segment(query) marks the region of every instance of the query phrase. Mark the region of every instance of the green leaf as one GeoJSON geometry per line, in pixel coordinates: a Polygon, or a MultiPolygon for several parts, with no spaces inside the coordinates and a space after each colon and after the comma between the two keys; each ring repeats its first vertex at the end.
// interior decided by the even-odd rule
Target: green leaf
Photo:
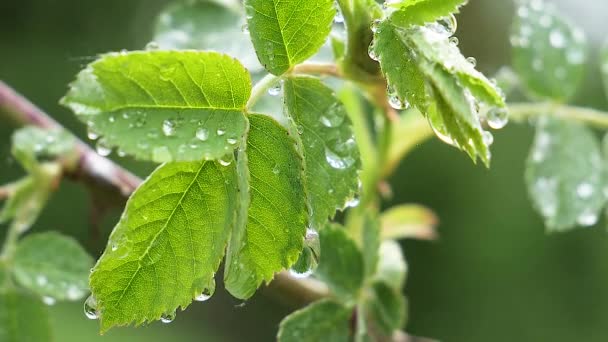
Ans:
{"type": "Polygon", "coordinates": [[[321,342],[325,341],[330,342],[345,342],[349,341],[350,330],[349,321],[352,310],[338,303],[328,300],[323,300],[314,303],[286,317],[281,323],[279,328],[278,337],[278,342],[321,342]]]}
{"type": "Polygon", "coordinates": [[[369,315],[375,324],[385,336],[392,336],[393,331],[400,329],[405,323],[407,312],[407,303],[400,291],[394,289],[382,282],[377,282],[372,285],[371,290],[372,295],[368,300],[367,307],[369,311],[369,315]]]}
{"type": "Polygon", "coordinates": [[[161,315],[174,313],[178,307],[185,308],[206,289],[211,289],[215,286],[214,275],[222,258],[234,220],[236,207],[236,179],[234,163],[229,166],[223,166],[218,163],[209,161],[170,163],[161,166],[138,188],[128,201],[124,214],[112,233],[105,251],[90,277],[91,290],[97,300],[102,332],[116,325],[140,324],[160,319],[161,315]]]}
{"type": "Polygon", "coordinates": [[[299,2],[291,1],[287,2],[278,0],[245,0],[245,6],[251,38],[259,60],[270,73],[280,75],[315,54],[324,43],[330,32],[335,13],[334,0],[310,0],[299,2]]]}
{"type": "Polygon", "coordinates": [[[252,296],[262,282],[270,283],[275,273],[292,266],[297,260],[302,250],[308,215],[302,177],[302,163],[295,146],[295,142],[288,132],[270,117],[259,115],[250,115],[250,129],[246,145],[239,152],[239,217],[228,248],[226,261],[225,280],[226,289],[237,298],[246,299],[252,296]]]}
{"type": "Polygon", "coordinates": [[[34,172],[39,163],[50,161],[60,158],[70,161],[77,159],[76,146],[76,142],[73,136],[63,130],[47,130],[32,126],[27,126],[16,131],[12,137],[12,155],[21,163],[24,168],[30,172],[34,172]]]}
{"type": "Polygon", "coordinates": [[[170,4],[159,16],[156,23],[153,41],[157,43],[159,48],[168,50],[175,49],[185,50],[189,49],[200,50],[211,50],[221,52],[237,58],[251,72],[261,71],[262,67],[258,61],[249,36],[242,31],[245,23],[245,16],[241,14],[240,8],[235,8],[210,1],[190,1],[170,4]]]}
{"type": "Polygon", "coordinates": [[[321,251],[321,255],[320,262],[315,274],[320,280],[324,281],[335,295],[341,298],[348,299],[356,297],[363,283],[365,270],[363,256],[356,244],[346,233],[346,231],[340,226],[330,225],[320,231],[321,251]]]}
{"type": "Polygon", "coordinates": [[[534,97],[563,101],[570,99],[579,88],[585,74],[585,66],[588,56],[588,47],[584,32],[559,14],[554,6],[547,5],[540,1],[522,2],[519,6],[512,30],[511,42],[513,49],[512,53],[513,65],[528,93],[534,97]]]}
{"type": "Polygon", "coordinates": [[[54,232],[29,235],[18,243],[14,259],[14,274],[17,281],[20,285],[40,295],[49,297],[59,300],[78,300],[88,293],[88,277],[94,261],[80,245],[73,239],[54,232]]]}
{"type": "Polygon", "coordinates": [[[0,289],[0,341],[7,342],[43,342],[52,340],[47,309],[43,303],[37,298],[33,296],[17,290],[0,289]]]}
{"type": "Polygon", "coordinates": [[[395,240],[386,240],[380,245],[379,254],[379,261],[377,271],[375,278],[389,285],[397,291],[401,291],[405,284],[407,273],[407,265],[400,246],[395,240]]]}
{"type": "Polygon", "coordinates": [[[81,71],[67,94],[62,100],[62,104],[72,109],[82,121],[87,123],[92,131],[103,136],[98,143],[103,146],[118,146],[121,151],[142,159],[158,162],[177,161],[189,161],[218,159],[234,150],[247,127],[244,110],[251,91],[251,82],[247,70],[237,61],[226,55],[213,52],[175,51],[136,52],[107,54],[81,71]]]}
{"type": "Polygon", "coordinates": [[[427,240],[433,240],[437,238],[437,234],[435,228],[438,223],[438,218],[432,210],[420,205],[405,204],[393,207],[383,212],[381,216],[382,234],[382,239],[396,239],[411,238],[427,240]]]}
{"type": "Polygon", "coordinates": [[[563,231],[577,226],[592,226],[597,222],[600,210],[605,205],[606,199],[602,191],[604,185],[602,159],[599,141],[589,129],[575,122],[558,120],[543,116],[537,123],[536,136],[526,166],[526,181],[528,190],[535,207],[543,217],[547,228],[552,231],[563,231]]]}
{"type": "Polygon", "coordinates": [[[601,70],[603,78],[604,88],[606,96],[608,96],[608,41],[603,47],[601,50],[600,57],[601,70]]]}
{"type": "Polygon", "coordinates": [[[468,0],[406,0],[398,2],[389,3],[389,6],[397,10],[391,15],[393,21],[399,25],[406,27],[409,26],[421,25],[432,22],[455,13],[458,13],[459,7],[466,4],[468,0]]]}
{"type": "Polygon", "coordinates": [[[286,79],[284,86],[286,113],[293,123],[292,134],[296,139],[304,157],[305,180],[311,212],[310,224],[317,229],[324,226],[328,219],[334,217],[336,210],[345,208],[348,202],[354,198],[358,190],[358,174],[361,167],[359,152],[354,137],[351,122],[347,115],[345,107],[337,98],[331,89],[321,83],[319,79],[308,77],[294,77],[286,79]]]}

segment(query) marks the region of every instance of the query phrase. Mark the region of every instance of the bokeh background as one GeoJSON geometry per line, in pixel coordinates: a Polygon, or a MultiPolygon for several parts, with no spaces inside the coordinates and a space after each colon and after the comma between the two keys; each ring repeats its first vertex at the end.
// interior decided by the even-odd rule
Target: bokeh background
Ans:
{"type": "MultiPolygon", "coordinates": [[[[562,234],[546,235],[540,219],[532,210],[523,182],[524,163],[532,138],[531,126],[514,124],[496,134],[491,170],[472,164],[464,154],[435,140],[424,144],[407,158],[391,181],[395,195],[393,203],[409,202],[422,203],[436,210],[441,219],[440,240],[432,243],[411,241],[403,242],[410,269],[406,291],[410,301],[408,332],[450,341],[608,341],[608,234],[603,220],[595,227],[562,234]]],[[[124,49],[142,49],[150,39],[155,15],[169,2],[164,0],[1,0],[0,5],[0,78],[24,94],[81,137],[85,135],[84,127],[58,101],[77,72],[99,53],[124,49]]],[[[172,339],[183,341],[273,341],[280,319],[294,308],[260,293],[245,303],[234,300],[220,288],[207,303],[195,303],[169,325],[156,323],[144,328],[118,328],[101,337],[97,334],[97,322],[86,320],[80,304],[59,304],[50,308],[56,341],[165,341],[172,339]]],[[[464,54],[476,57],[481,70],[490,74],[509,61],[509,28],[514,9],[512,1],[492,0],[472,0],[459,17],[458,35],[464,54]]],[[[608,1],[586,0],[546,0],[553,3],[587,31],[593,46],[593,58],[584,87],[576,100],[577,104],[608,110],[597,67],[597,50],[605,36],[605,15],[608,11],[608,1]]],[[[96,257],[101,245],[90,240],[88,218],[89,196],[80,186],[66,181],[34,228],[38,231],[57,230],[77,237],[96,257]]],[[[0,121],[0,184],[15,179],[22,172],[9,155],[11,127],[0,121]]],[[[145,176],[152,166],[126,160],[118,160],[137,173],[145,176]]],[[[103,233],[106,237],[120,213],[114,212],[103,221],[103,233]]]]}

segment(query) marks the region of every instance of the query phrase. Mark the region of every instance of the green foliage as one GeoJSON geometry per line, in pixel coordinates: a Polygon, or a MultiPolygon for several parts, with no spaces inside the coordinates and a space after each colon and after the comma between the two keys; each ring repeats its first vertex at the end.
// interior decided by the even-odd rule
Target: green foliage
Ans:
{"type": "Polygon", "coordinates": [[[116,146],[124,153],[131,154],[137,158],[158,162],[208,160],[219,159],[233,151],[248,127],[243,112],[251,90],[249,74],[239,62],[226,55],[213,52],[177,51],[149,51],[147,52],[111,53],[92,63],[79,74],[61,103],[72,109],[82,121],[87,123],[91,131],[103,136],[98,143],[105,149],[116,146]]]}
{"type": "Polygon", "coordinates": [[[544,218],[548,229],[560,231],[569,229],[577,226],[591,226],[598,222],[600,211],[606,202],[606,198],[602,191],[606,182],[603,171],[604,163],[598,140],[589,129],[577,123],[542,117],[536,125],[536,136],[527,162],[526,179],[528,190],[535,206],[544,218]],[[563,167],[569,165],[574,167],[563,167]]]}
{"type": "MultiPolygon", "coordinates": [[[[433,22],[440,18],[449,16],[457,13],[460,6],[464,5],[467,1],[465,0],[405,0],[389,4],[389,6],[396,9],[395,13],[392,14],[392,20],[399,25],[403,27],[410,26],[418,26],[433,22]]],[[[450,18],[445,20],[454,20],[450,18]]]]}
{"type": "Polygon", "coordinates": [[[407,273],[407,265],[401,250],[401,248],[397,242],[393,240],[382,241],[379,251],[379,261],[375,278],[389,285],[396,290],[402,289],[405,284],[407,273]]]}
{"type": "Polygon", "coordinates": [[[571,98],[575,93],[580,85],[585,73],[585,63],[587,59],[587,43],[584,32],[564,18],[557,12],[553,6],[547,5],[542,1],[531,1],[520,4],[513,27],[511,41],[513,48],[513,65],[530,95],[543,99],[550,99],[563,102],[571,98]]]}
{"type": "Polygon", "coordinates": [[[294,313],[281,322],[278,335],[278,342],[298,342],[302,341],[319,342],[325,341],[332,342],[344,342],[349,341],[349,319],[351,315],[351,310],[338,303],[328,300],[324,300],[312,304],[305,308],[294,313]]]}
{"type": "Polygon", "coordinates": [[[48,233],[33,234],[20,241],[15,252],[13,270],[16,281],[22,286],[39,295],[59,300],[80,300],[88,291],[88,277],[94,261],[77,242],[71,238],[52,232],[48,233]]]}
{"type": "Polygon", "coordinates": [[[294,66],[304,61],[316,53],[323,44],[330,32],[331,26],[335,13],[335,9],[332,0],[311,0],[303,2],[272,0],[245,0],[245,5],[248,27],[251,33],[252,41],[259,59],[263,66],[272,74],[280,75],[286,72],[294,66]]]}
{"type": "Polygon", "coordinates": [[[47,309],[39,299],[22,291],[14,289],[0,289],[0,341],[13,342],[34,342],[51,341],[51,336],[49,320],[47,309]]]}
{"type": "Polygon", "coordinates": [[[434,213],[429,209],[423,206],[422,205],[401,205],[393,207],[385,211],[380,218],[382,226],[381,232],[383,239],[401,239],[406,238],[433,239],[436,234],[433,228],[437,225],[438,219],[434,213]]]}
{"type": "Polygon", "coordinates": [[[369,310],[368,313],[372,318],[381,334],[385,336],[391,336],[393,331],[400,329],[404,325],[406,318],[406,303],[405,299],[400,292],[401,289],[395,289],[382,282],[375,282],[371,288],[371,294],[366,306],[369,310]]]}

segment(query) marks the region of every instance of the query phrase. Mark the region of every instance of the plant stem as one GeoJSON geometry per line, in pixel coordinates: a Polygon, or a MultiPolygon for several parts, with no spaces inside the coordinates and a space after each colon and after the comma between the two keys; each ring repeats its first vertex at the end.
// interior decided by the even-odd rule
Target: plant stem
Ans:
{"type": "Polygon", "coordinates": [[[252,90],[251,95],[247,103],[246,107],[249,112],[255,105],[267,92],[271,88],[277,84],[281,79],[281,77],[272,74],[268,74],[259,81],[255,85],[252,90]]]}
{"type": "Polygon", "coordinates": [[[546,115],[562,119],[576,121],[599,128],[608,129],[608,113],[593,109],[581,107],[564,105],[552,103],[513,103],[508,105],[510,117],[513,121],[520,122],[530,118],[546,115]]]}
{"type": "Polygon", "coordinates": [[[336,77],[341,78],[344,76],[343,75],[336,64],[328,63],[307,63],[301,64],[295,66],[292,73],[299,74],[317,74],[336,77]]]}

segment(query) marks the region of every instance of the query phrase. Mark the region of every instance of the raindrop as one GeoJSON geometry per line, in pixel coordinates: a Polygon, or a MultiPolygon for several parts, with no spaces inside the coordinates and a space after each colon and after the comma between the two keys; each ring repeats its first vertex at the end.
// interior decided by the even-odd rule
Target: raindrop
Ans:
{"type": "Polygon", "coordinates": [[[508,121],[508,111],[504,108],[497,107],[489,110],[487,114],[487,121],[489,126],[494,129],[502,129],[507,125],[508,121]]]}
{"type": "Polygon", "coordinates": [[[241,30],[244,34],[248,35],[250,34],[250,30],[249,29],[248,24],[243,24],[241,28],[241,30]]]}
{"type": "Polygon", "coordinates": [[[159,44],[157,42],[153,41],[150,42],[145,45],[145,50],[150,51],[158,50],[159,48],[159,44]]]}
{"type": "Polygon", "coordinates": [[[174,312],[170,313],[166,313],[162,314],[160,321],[163,323],[167,324],[172,322],[174,321],[176,317],[176,313],[174,312]]]}
{"type": "Polygon", "coordinates": [[[350,166],[355,162],[352,158],[348,157],[343,158],[328,148],[326,148],[325,151],[326,156],[326,160],[332,168],[339,169],[344,169],[350,166]]]}
{"type": "Polygon", "coordinates": [[[344,17],[342,12],[338,6],[336,13],[336,14],[334,18],[334,22],[338,24],[340,24],[344,23],[344,17]]]}
{"type": "Polygon", "coordinates": [[[222,136],[226,133],[225,129],[219,128],[218,128],[216,132],[216,133],[218,136],[222,136]]]}
{"type": "Polygon", "coordinates": [[[443,30],[443,34],[449,37],[453,36],[456,33],[457,29],[457,21],[454,15],[452,13],[451,15],[441,18],[436,22],[441,26],[443,30]]]}
{"type": "Polygon", "coordinates": [[[96,148],[96,152],[101,156],[105,157],[110,155],[112,150],[111,146],[109,145],[105,139],[101,139],[97,141],[96,148]]]}
{"type": "Polygon", "coordinates": [[[368,54],[371,59],[375,61],[378,61],[379,59],[378,55],[376,54],[375,47],[375,42],[373,42],[369,45],[368,50],[368,54]]]}
{"type": "Polygon", "coordinates": [[[277,84],[273,86],[268,89],[268,94],[271,96],[277,96],[281,94],[282,87],[280,83],[277,83],[277,84]]]}
{"type": "Polygon", "coordinates": [[[308,277],[312,275],[314,269],[310,268],[303,272],[298,272],[297,270],[291,269],[289,271],[290,275],[295,278],[299,279],[303,279],[308,277]]]}
{"type": "Polygon", "coordinates": [[[97,303],[96,298],[92,295],[88,297],[84,303],[84,311],[85,315],[88,319],[95,320],[99,318],[99,313],[97,309],[97,303]]]}
{"type": "Polygon", "coordinates": [[[494,137],[491,132],[487,131],[483,131],[482,134],[483,141],[486,146],[490,146],[492,145],[494,141],[494,137]]]}
{"type": "Polygon", "coordinates": [[[56,299],[52,297],[48,296],[43,296],[42,299],[43,303],[49,306],[51,306],[55,304],[56,303],[56,299]]]}
{"type": "Polygon", "coordinates": [[[556,49],[563,48],[566,46],[566,39],[561,31],[557,29],[555,29],[551,31],[549,38],[551,46],[556,49]]]}
{"type": "Polygon", "coordinates": [[[401,110],[405,108],[406,108],[404,101],[401,100],[398,95],[394,94],[390,94],[388,100],[389,103],[391,107],[397,110],[401,110]]]}
{"type": "Polygon", "coordinates": [[[91,140],[95,140],[99,138],[99,134],[97,132],[96,133],[90,125],[87,130],[87,137],[91,140]]]}
{"type": "Polygon", "coordinates": [[[201,294],[195,297],[195,301],[202,302],[209,300],[213,295],[215,291],[215,281],[213,278],[212,280],[209,287],[205,288],[201,293],[201,294]]]}
{"type": "Polygon", "coordinates": [[[345,114],[342,107],[339,103],[335,103],[326,111],[326,115],[321,116],[320,120],[323,125],[330,128],[339,126],[343,123],[345,118],[345,114]]]}
{"type": "Polygon", "coordinates": [[[582,199],[586,199],[590,198],[593,194],[594,193],[594,189],[592,185],[589,183],[585,182],[578,185],[576,190],[577,196],[581,198],[582,199]]]}
{"type": "Polygon", "coordinates": [[[228,166],[232,163],[233,157],[232,159],[232,155],[228,154],[218,160],[219,163],[223,166],[228,166]]]}
{"type": "Polygon", "coordinates": [[[459,39],[456,37],[450,37],[449,42],[450,44],[454,46],[458,46],[459,43],[459,39]]]}
{"type": "Polygon", "coordinates": [[[371,25],[371,31],[374,33],[378,33],[379,31],[379,27],[381,23],[381,20],[377,19],[373,21],[371,25]]]}
{"type": "Polygon", "coordinates": [[[209,136],[209,133],[207,129],[205,128],[198,128],[196,132],[196,138],[202,141],[204,141],[208,140],[209,136]]]}
{"type": "Polygon", "coordinates": [[[239,141],[235,138],[229,138],[225,140],[227,141],[226,142],[230,145],[234,145],[239,141]]]}
{"type": "Polygon", "coordinates": [[[174,120],[170,120],[168,119],[163,121],[162,130],[164,135],[167,136],[173,136],[175,133],[176,128],[176,124],[174,120]]]}
{"type": "Polygon", "coordinates": [[[356,196],[346,202],[346,207],[353,208],[357,207],[360,203],[360,197],[356,196]]]}
{"type": "Polygon", "coordinates": [[[474,67],[476,67],[477,64],[477,60],[473,57],[469,57],[466,59],[468,63],[469,63],[474,67]]]}
{"type": "Polygon", "coordinates": [[[598,221],[599,218],[597,214],[593,211],[589,209],[586,209],[581,213],[577,219],[577,223],[582,226],[587,227],[595,225],[598,221]]]}

